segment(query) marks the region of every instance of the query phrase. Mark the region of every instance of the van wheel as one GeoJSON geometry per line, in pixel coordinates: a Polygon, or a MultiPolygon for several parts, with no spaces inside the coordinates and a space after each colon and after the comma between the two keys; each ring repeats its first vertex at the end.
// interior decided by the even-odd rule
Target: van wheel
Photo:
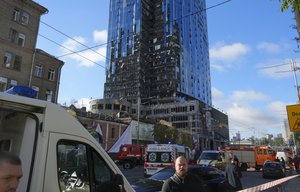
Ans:
{"type": "Polygon", "coordinates": [[[125,161],[123,165],[123,168],[126,169],[131,169],[132,167],[132,163],[129,161],[125,161]]]}

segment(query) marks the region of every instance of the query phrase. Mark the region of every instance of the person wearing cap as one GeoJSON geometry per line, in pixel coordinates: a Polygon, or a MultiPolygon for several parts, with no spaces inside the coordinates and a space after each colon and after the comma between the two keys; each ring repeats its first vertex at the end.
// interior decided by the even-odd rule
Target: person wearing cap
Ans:
{"type": "Polygon", "coordinates": [[[225,170],[225,176],[228,182],[232,189],[232,191],[235,191],[242,190],[242,184],[240,179],[242,176],[241,169],[240,171],[239,165],[239,161],[237,157],[233,157],[235,158],[230,158],[230,164],[228,164],[225,170]]]}

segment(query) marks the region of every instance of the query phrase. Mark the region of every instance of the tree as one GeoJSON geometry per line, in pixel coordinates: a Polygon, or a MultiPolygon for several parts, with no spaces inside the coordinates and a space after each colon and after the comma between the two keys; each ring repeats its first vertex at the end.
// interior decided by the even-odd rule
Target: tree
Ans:
{"type": "Polygon", "coordinates": [[[180,140],[180,144],[184,144],[184,145],[189,147],[191,148],[193,144],[193,141],[192,136],[190,130],[191,129],[187,127],[187,128],[180,129],[179,134],[180,140]]]}
{"type": "Polygon", "coordinates": [[[178,136],[178,132],[175,128],[165,125],[160,124],[156,124],[154,127],[153,136],[154,136],[154,140],[158,142],[159,143],[166,143],[170,142],[173,143],[177,143],[178,136]]]}
{"type": "Polygon", "coordinates": [[[284,141],[282,137],[275,137],[274,140],[274,145],[277,146],[284,146],[285,145],[284,141]]]}
{"type": "Polygon", "coordinates": [[[282,3],[281,10],[282,11],[284,11],[290,8],[291,7],[292,7],[292,11],[295,12],[293,11],[298,10],[299,12],[300,0],[280,0],[278,1],[282,3]]]}

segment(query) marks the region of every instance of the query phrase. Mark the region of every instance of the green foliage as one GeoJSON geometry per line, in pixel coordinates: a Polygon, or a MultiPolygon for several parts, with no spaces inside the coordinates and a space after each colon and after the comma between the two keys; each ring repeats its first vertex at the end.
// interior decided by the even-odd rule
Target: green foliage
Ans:
{"type": "Polygon", "coordinates": [[[193,145],[192,138],[192,137],[190,133],[183,133],[179,134],[181,135],[181,140],[182,144],[185,144],[183,145],[190,147],[191,149],[193,145]]]}
{"type": "Polygon", "coordinates": [[[277,146],[285,146],[285,145],[284,141],[282,137],[275,137],[274,140],[274,145],[277,146]]]}
{"type": "Polygon", "coordinates": [[[178,132],[175,128],[160,124],[156,124],[154,127],[153,136],[154,134],[154,140],[158,142],[159,143],[166,143],[170,142],[173,143],[177,143],[178,139],[178,132]]]}
{"type": "Polygon", "coordinates": [[[281,4],[282,2],[281,11],[285,11],[291,7],[293,12],[296,10],[299,10],[300,2],[300,0],[278,0],[281,4]]]}
{"type": "Polygon", "coordinates": [[[294,132],[295,136],[294,139],[295,137],[295,143],[298,149],[300,146],[300,132],[294,132]]]}

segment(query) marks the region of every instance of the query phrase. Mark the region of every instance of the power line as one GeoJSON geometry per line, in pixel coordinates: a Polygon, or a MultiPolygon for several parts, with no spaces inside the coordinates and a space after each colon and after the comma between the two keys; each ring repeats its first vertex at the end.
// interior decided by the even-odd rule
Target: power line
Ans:
{"type": "Polygon", "coordinates": [[[40,22],[45,25],[59,33],[67,37],[77,43],[87,48],[87,50],[91,50],[95,53],[105,58],[106,60],[107,58],[107,57],[97,52],[90,47],[87,46],[81,42],[75,39],[63,32],[44,22],[41,20],[40,22]]]}
{"type": "Polygon", "coordinates": [[[100,64],[95,62],[96,61],[93,61],[90,59],[84,56],[79,54],[80,53],[77,53],[74,51],[56,42],[40,34],[38,35],[57,45],[64,48],[65,49],[70,51],[75,54],[76,54],[85,59],[105,69],[106,69],[105,67],[100,64]]]}
{"type": "Polygon", "coordinates": [[[104,45],[108,43],[106,43],[104,44],[97,45],[84,49],[83,49],[69,53],[67,53],[63,55],[57,56],[57,58],[59,58],[71,55],[77,53],[78,53],[89,50],[90,49],[92,49],[103,46],[104,45]]]}
{"type": "Polygon", "coordinates": [[[288,65],[290,65],[290,63],[286,63],[282,64],[273,65],[269,66],[261,67],[258,69],[266,69],[278,67],[288,65]]]}
{"type": "Polygon", "coordinates": [[[180,20],[187,17],[201,13],[203,11],[204,11],[217,7],[227,3],[233,0],[226,0],[228,1],[224,1],[215,5],[208,7],[204,9],[202,9],[193,13],[189,14],[188,14],[177,19],[174,19],[172,22],[180,20]]]}

